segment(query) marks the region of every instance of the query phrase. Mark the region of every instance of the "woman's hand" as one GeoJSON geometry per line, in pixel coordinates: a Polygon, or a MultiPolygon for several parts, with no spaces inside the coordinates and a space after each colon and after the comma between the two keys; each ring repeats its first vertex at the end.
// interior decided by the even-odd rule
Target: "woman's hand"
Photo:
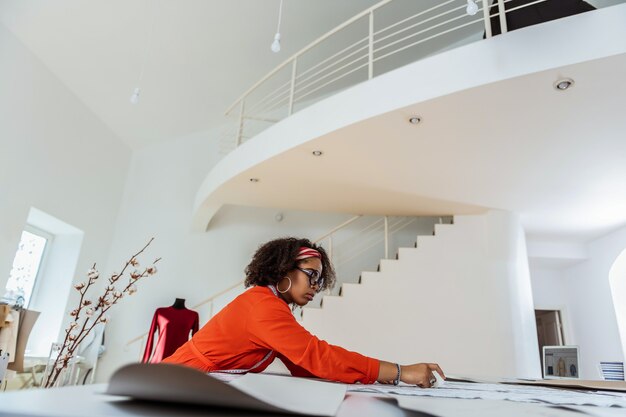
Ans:
{"type": "Polygon", "coordinates": [[[411,365],[401,366],[401,381],[412,385],[416,385],[425,388],[430,388],[435,383],[436,379],[432,371],[437,371],[441,377],[445,379],[444,373],[437,363],[420,363],[411,365]]]}
{"type": "MultiPolygon", "coordinates": [[[[437,363],[419,363],[416,364],[401,366],[401,371],[400,380],[405,383],[419,386],[423,388],[430,388],[436,380],[433,374],[433,371],[437,371],[445,380],[445,375],[437,363]]],[[[392,384],[397,376],[397,369],[396,364],[390,362],[380,361],[380,365],[378,382],[383,383],[392,384]]]]}

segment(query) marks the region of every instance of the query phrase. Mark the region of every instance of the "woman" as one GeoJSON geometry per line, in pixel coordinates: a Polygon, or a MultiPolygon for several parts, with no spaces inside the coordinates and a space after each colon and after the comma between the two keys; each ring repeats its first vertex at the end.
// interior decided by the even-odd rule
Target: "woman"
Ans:
{"type": "Polygon", "coordinates": [[[315,377],[347,383],[392,383],[397,385],[400,381],[426,388],[432,386],[435,381],[433,370],[444,376],[443,372],[437,364],[421,363],[404,366],[367,357],[330,344],[312,335],[296,321],[289,307],[291,303],[302,307],[314,298],[315,293],[334,286],[335,273],[324,249],[305,239],[282,238],[268,242],[260,247],[247,267],[245,285],[251,288],[236,298],[216,315],[186,343],[163,362],[185,365],[207,372],[228,372],[232,373],[261,372],[278,356],[294,376],[315,377]]]}

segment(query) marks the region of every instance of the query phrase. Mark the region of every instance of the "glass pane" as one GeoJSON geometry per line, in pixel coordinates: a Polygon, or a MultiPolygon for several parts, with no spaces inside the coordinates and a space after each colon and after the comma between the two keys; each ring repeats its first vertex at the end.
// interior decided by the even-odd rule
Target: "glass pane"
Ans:
{"type": "Polygon", "coordinates": [[[9,302],[27,307],[31,297],[47,240],[46,238],[27,231],[23,231],[7,284],[6,288],[7,292],[4,298],[9,302]]]}

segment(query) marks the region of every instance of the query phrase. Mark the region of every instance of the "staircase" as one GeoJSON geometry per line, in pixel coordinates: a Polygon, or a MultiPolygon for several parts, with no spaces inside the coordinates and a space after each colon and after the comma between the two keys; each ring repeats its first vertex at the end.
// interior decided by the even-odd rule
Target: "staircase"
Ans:
{"type": "Polygon", "coordinates": [[[378,272],[363,272],[358,283],[343,283],[338,295],[324,295],[320,308],[304,307],[301,324],[314,334],[327,341],[373,357],[406,364],[418,362],[439,362],[446,372],[462,375],[536,377],[541,376],[524,234],[517,217],[509,213],[491,211],[482,216],[456,216],[453,224],[436,224],[434,236],[419,236],[415,248],[399,248],[397,259],[382,259],[378,272]]]}

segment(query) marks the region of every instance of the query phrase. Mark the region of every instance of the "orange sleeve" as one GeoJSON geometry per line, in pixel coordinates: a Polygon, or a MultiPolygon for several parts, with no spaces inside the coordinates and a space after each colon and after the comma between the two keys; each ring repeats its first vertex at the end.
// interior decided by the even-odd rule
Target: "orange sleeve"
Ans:
{"type": "Polygon", "coordinates": [[[338,381],[346,383],[375,383],[378,377],[379,361],[328,343],[315,337],[300,325],[295,319],[287,306],[281,299],[264,299],[254,306],[248,319],[247,326],[251,342],[274,351],[288,360],[284,362],[288,368],[299,376],[303,376],[307,373],[320,378],[338,381]]]}
{"type": "Polygon", "coordinates": [[[285,365],[293,376],[300,377],[317,377],[305,369],[298,366],[294,364],[282,354],[278,353],[277,356],[285,365]]]}

